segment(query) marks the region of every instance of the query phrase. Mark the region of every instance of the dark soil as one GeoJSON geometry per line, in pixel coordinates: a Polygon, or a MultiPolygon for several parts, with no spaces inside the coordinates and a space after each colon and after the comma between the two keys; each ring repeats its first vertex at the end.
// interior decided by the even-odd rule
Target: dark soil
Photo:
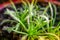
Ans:
{"type": "MultiPolygon", "coordinates": [[[[8,26],[9,27],[10,26],[11,28],[12,24],[11,25],[9,21],[8,23],[4,23],[3,25],[0,25],[0,40],[18,40],[20,36],[20,35],[13,32],[9,33],[5,30],[2,30],[3,27],[6,26],[4,27],[8,26]]],[[[4,9],[0,11],[0,24],[3,20],[7,19],[11,19],[9,20],[13,19],[8,15],[4,14],[5,10],[6,12],[5,7],[4,9]]],[[[11,9],[10,7],[9,9],[11,9]]],[[[14,24],[16,24],[15,22],[14,24]]]]}

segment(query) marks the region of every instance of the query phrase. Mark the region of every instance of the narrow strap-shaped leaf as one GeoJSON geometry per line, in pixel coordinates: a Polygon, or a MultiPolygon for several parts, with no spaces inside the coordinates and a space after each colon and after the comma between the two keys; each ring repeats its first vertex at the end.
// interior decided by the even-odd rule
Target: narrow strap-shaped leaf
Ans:
{"type": "Polygon", "coordinates": [[[27,35],[27,33],[19,31],[13,30],[15,32],[20,34],[24,34],[27,35]]]}

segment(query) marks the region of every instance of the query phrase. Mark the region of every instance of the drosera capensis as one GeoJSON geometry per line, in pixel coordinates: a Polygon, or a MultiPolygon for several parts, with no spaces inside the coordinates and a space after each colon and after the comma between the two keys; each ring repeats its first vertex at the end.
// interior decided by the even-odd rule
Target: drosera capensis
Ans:
{"type": "Polygon", "coordinates": [[[45,9],[43,9],[44,11],[43,10],[41,14],[41,9],[37,4],[37,0],[35,1],[36,0],[32,0],[32,1],[30,4],[28,0],[26,0],[26,2],[22,0],[22,6],[24,7],[20,8],[23,10],[18,11],[13,2],[10,0],[11,3],[14,10],[14,11],[7,9],[6,8],[6,13],[5,14],[9,15],[15,20],[17,24],[15,26],[11,25],[13,26],[8,28],[5,30],[10,30],[20,34],[25,35],[20,39],[23,40],[27,40],[25,39],[30,40],[37,40],[35,39],[40,40],[46,40],[45,37],[46,36],[47,36],[49,40],[57,40],[55,39],[60,40],[58,35],[57,35],[60,30],[58,29],[60,29],[60,25],[54,27],[54,25],[56,17],[56,6],[55,5],[50,3],[49,1],[48,6],[45,7],[45,9]],[[50,10],[51,14],[51,16],[49,15],[47,11],[48,11],[48,8],[50,10]],[[52,8],[52,6],[53,6],[53,7],[52,8]],[[53,10],[53,8],[54,8],[54,9],[53,10]]]}

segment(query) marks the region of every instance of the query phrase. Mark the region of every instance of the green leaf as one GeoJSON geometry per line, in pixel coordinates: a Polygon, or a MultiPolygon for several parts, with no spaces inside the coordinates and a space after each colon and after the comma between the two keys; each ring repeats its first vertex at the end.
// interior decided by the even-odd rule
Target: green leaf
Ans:
{"type": "Polygon", "coordinates": [[[7,14],[8,14],[14,19],[19,22],[20,22],[20,19],[17,17],[15,12],[13,11],[9,11],[11,10],[7,9],[7,14]]]}

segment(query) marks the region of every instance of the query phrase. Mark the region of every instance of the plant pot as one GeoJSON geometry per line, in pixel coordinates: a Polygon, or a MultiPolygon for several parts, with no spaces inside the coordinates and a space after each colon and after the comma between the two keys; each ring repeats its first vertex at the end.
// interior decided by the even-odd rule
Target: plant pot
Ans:
{"type": "MultiPolygon", "coordinates": [[[[56,4],[56,5],[60,5],[60,2],[57,0],[38,0],[38,2],[42,3],[46,3],[50,2],[56,4]]],[[[7,1],[1,4],[0,5],[0,10],[1,10],[11,4],[9,3],[11,2],[7,1]]],[[[12,0],[15,4],[22,3],[22,1],[20,0],[12,0]]],[[[30,0],[29,0],[30,2],[32,1],[30,0]]]]}

